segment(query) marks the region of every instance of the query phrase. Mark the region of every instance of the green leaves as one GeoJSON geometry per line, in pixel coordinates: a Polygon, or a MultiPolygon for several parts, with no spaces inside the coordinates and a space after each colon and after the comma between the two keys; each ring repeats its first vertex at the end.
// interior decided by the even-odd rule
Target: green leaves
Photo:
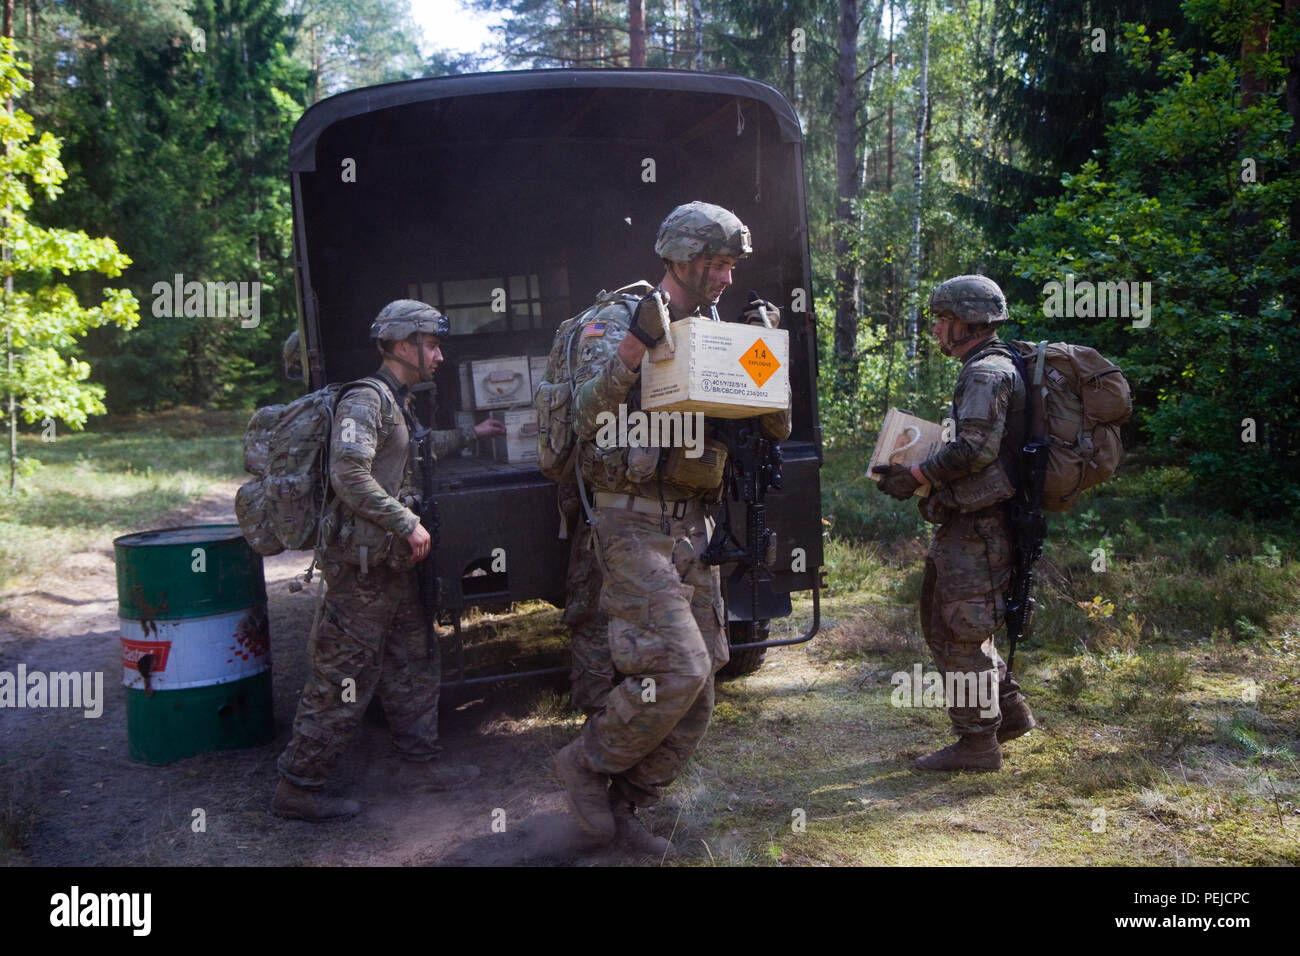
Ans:
{"type": "MultiPolygon", "coordinates": [[[[1178,50],[1166,31],[1153,43],[1138,26],[1125,33],[1126,46],[1137,61],[1149,65],[1148,52],[1157,57],[1166,84],[1143,98],[1131,93],[1117,103],[1104,154],[1062,178],[1063,193],[1017,226],[1009,259],[1016,273],[1034,282],[1060,281],[1066,271],[1092,281],[1152,281],[1154,313],[1149,329],[1130,329],[1113,319],[1053,320],[1045,333],[1097,346],[1121,365],[1135,387],[1136,421],[1158,450],[1189,464],[1214,503],[1241,510],[1290,510],[1300,503],[1300,440],[1289,419],[1300,403],[1300,337],[1296,325],[1300,257],[1290,237],[1290,204],[1300,185],[1287,163],[1287,134],[1292,123],[1275,96],[1261,96],[1245,110],[1241,105],[1241,63],[1218,51],[1178,50]]],[[[1216,0],[1189,3],[1189,14],[1213,34],[1250,13],[1216,0]]],[[[1267,58],[1252,58],[1256,77],[1276,68],[1267,58]]],[[[1240,26],[1227,31],[1240,44],[1240,26]]]]}
{"type": "MultiPolygon", "coordinates": [[[[59,141],[47,132],[36,138],[30,116],[16,108],[12,114],[0,113],[0,134],[5,148],[0,157],[0,200],[6,207],[0,215],[0,242],[10,253],[0,264],[0,280],[12,277],[14,289],[0,300],[0,330],[5,333],[15,354],[14,369],[0,368],[0,392],[15,395],[28,424],[47,417],[59,418],[72,429],[82,428],[88,415],[103,413],[104,386],[89,383],[90,365],[69,353],[88,330],[110,323],[127,330],[138,322],[138,302],[129,290],[106,288],[99,306],[83,307],[73,289],[53,276],[92,271],[116,278],[132,261],[108,238],[92,238],[78,230],[41,228],[25,217],[32,203],[32,185],[48,199],[56,197],[67,174],[59,160],[59,141]]],[[[31,88],[14,57],[12,41],[0,38],[0,98],[19,95],[31,88]]]]}

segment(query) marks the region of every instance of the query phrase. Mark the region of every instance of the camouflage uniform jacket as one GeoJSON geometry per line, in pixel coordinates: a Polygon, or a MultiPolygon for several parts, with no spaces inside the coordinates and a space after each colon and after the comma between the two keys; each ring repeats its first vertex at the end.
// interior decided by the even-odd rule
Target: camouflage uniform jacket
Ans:
{"type": "MultiPolygon", "coordinates": [[[[420,520],[408,505],[413,502],[413,464],[409,449],[410,425],[415,422],[409,393],[383,368],[365,380],[379,383],[380,390],[364,387],[352,387],[337,401],[330,447],[330,480],[342,509],[339,531],[332,547],[346,552],[364,544],[375,554],[386,547],[387,535],[404,539],[412,533],[420,520]]],[[[477,439],[472,427],[433,432],[435,458],[449,455],[477,439]]]]}
{"type": "Polygon", "coordinates": [[[1009,347],[994,336],[990,341],[966,355],[957,378],[951,414],[956,426],[956,436],[918,466],[936,488],[930,499],[921,499],[923,513],[929,506],[942,505],[964,512],[977,511],[1012,497],[1018,473],[1017,463],[1025,432],[1025,387],[1008,352],[1009,347]]]}
{"type": "MultiPolygon", "coordinates": [[[[632,322],[636,299],[623,295],[608,294],[601,297],[597,304],[606,303],[600,309],[588,310],[586,324],[578,336],[574,375],[574,427],[581,442],[579,454],[584,481],[594,490],[658,498],[661,486],[654,476],[639,484],[628,478],[628,447],[599,448],[594,440],[599,429],[597,418],[603,411],[617,414],[619,405],[625,403],[629,413],[639,410],[641,397],[640,368],[628,369],[616,353],[632,322]]],[[[777,440],[788,438],[791,430],[790,412],[788,408],[761,416],[761,429],[770,438],[777,440]]],[[[665,480],[662,489],[665,500],[682,500],[702,494],[703,489],[674,486],[665,480]]],[[[638,297],[649,293],[653,287],[646,281],[619,290],[638,297]]],[[[703,314],[697,309],[694,313],[679,314],[673,309],[672,320],[703,314]]]]}

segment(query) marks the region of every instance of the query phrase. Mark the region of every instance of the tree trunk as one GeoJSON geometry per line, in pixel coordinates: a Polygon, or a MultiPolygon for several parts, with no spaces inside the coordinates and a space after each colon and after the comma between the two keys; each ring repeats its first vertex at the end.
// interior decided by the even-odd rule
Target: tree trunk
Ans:
{"type": "Polygon", "coordinates": [[[868,67],[865,74],[862,101],[862,136],[863,146],[858,177],[859,195],[866,185],[869,150],[867,145],[869,142],[868,125],[870,118],[870,101],[874,86],[875,64],[878,51],[879,36],[883,15],[885,0],[879,0],[874,17],[867,52],[868,67]]]}
{"type": "Polygon", "coordinates": [[[1269,49],[1270,29],[1270,22],[1262,16],[1258,16],[1244,28],[1241,48],[1242,68],[1241,91],[1241,107],[1243,111],[1253,105],[1259,96],[1267,92],[1267,80],[1258,75],[1255,68],[1258,57],[1267,54],[1269,49]]]}
{"type": "Polygon", "coordinates": [[[645,9],[644,0],[628,0],[629,34],[629,67],[634,68],[644,68],[646,64],[645,25],[645,9]]]}
{"type": "Polygon", "coordinates": [[[896,57],[893,48],[893,37],[891,24],[890,51],[890,58],[891,82],[887,119],[886,174],[886,192],[892,192],[894,173],[894,132],[895,128],[894,109],[894,100],[896,73],[896,57]]]}
{"type": "Polygon", "coordinates": [[[704,59],[702,0],[692,0],[692,19],[694,30],[695,58],[695,69],[701,72],[704,68],[704,59]]]}
{"type": "Polygon", "coordinates": [[[924,183],[924,136],[927,125],[928,103],[928,68],[929,40],[927,0],[920,0],[920,25],[923,35],[919,78],[918,109],[915,138],[913,223],[912,222],[910,299],[908,313],[907,332],[908,384],[914,388],[917,380],[916,360],[918,341],[922,195],[924,183]]]}
{"type": "MultiPolygon", "coordinates": [[[[1300,182],[1300,42],[1286,58],[1287,72],[1285,86],[1286,109],[1292,120],[1292,125],[1288,133],[1288,159],[1289,172],[1293,182],[1300,182]]],[[[1292,241],[1300,244],[1300,193],[1295,193],[1291,203],[1289,213],[1289,236],[1292,241]]],[[[1300,26],[1300,0],[1285,0],[1285,20],[1293,34],[1300,26]]],[[[1294,297],[1288,304],[1292,310],[1300,311],[1300,302],[1294,297]]]]}
{"type": "Polygon", "coordinates": [[[796,56],[792,39],[792,28],[787,24],[783,31],[785,39],[786,55],[786,71],[787,97],[797,110],[796,95],[796,56]]]}
{"type": "Polygon", "coordinates": [[[856,80],[858,65],[857,49],[859,29],[857,0],[839,0],[839,22],[836,109],[835,313],[833,343],[837,386],[843,395],[855,395],[857,380],[856,340],[858,329],[856,271],[849,254],[849,234],[853,219],[852,203],[858,194],[857,181],[856,125],[859,107],[856,80]]]}
{"type": "MultiPolygon", "coordinates": [[[[896,54],[894,49],[896,20],[894,2],[890,0],[891,23],[889,41],[890,84],[887,113],[886,148],[886,193],[891,195],[893,187],[895,148],[894,136],[895,130],[894,102],[897,88],[896,54]]],[[[896,257],[891,256],[886,268],[885,307],[891,329],[896,329],[899,312],[897,298],[897,274],[896,257]]]]}
{"type": "Polygon", "coordinates": [[[670,40],[669,67],[673,69],[679,69],[677,57],[680,25],[678,0],[673,0],[673,7],[670,40]]]}
{"type": "MultiPolygon", "coordinates": [[[[7,368],[10,384],[7,396],[7,409],[9,429],[9,491],[12,496],[16,489],[17,429],[16,426],[16,397],[14,393],[14,365],[15,361],[12,338],[12,328],[6,328],[6,346],[7,368]]],[[[7,40],[13,41],[13,0],[4,0],[2,34],[7,40]]],[[[4,283],[4,312],[6,316],[10,297],[13,291],[13,280],[11,275],[6,275],[4,283]]],[[[11,261],[12,251],[6,242],[0,252],[5,262],[11,261]]],[[[2,226],[7,229],[11,208],[5,207],[2,226]]],[[[4,105],[11,119],[13,115],[13,101],[9,98],[4,105]]]]}
{"type": "MultiPolygon", "coordinates": [[[[878,0],[867,50],[867,66],[862,98],[862,149],[858,172],[858,189],[857,194],[860,198],[866,184],[869,149],[869,136],[870,102],[874,87],[875,66],[878,49],[879,35],[885,0],[878,0]]],[[[854,259],[854,281],[855,295],[854,302],[860,324],[863,315],[868,313],[866,305],[863,278],[863,263],[860,256],[854,259]]],[[[860,234],[865,227],[865,221],[861,218],[856,222],[860,234]]]]}
{"type": "Polygon", "coordinates": [[[41,87],[41,74],[39,60],[40,42],[39,38],[40,28],[40,18],[36,0],[29,0],[27,9],[29,24],[28,34],[31,51],[33,91],[35,102],[39,102],[41,87]]]}

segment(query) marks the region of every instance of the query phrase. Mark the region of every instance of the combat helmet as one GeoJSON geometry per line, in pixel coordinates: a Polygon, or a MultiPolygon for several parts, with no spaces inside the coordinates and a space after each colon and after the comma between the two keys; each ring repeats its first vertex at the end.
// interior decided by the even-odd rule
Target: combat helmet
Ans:
{"type": "Polygon", "coordinates": [[[731,212],[719,206],[699,201],[694,201],[677,207],[668,215],[660,226],[654,248],[655,252],[661,259],[684,263],[689,262],[701,255],[728,256],[737,259],[746,258],[752,251],[750,232],[741,220],[731,212]]]}
{"type": "Polygon", "coordinates": [[[972,326],[1001,324],[1009,319],[1005,296],[1000,288],[993,280],[981,275],[964,275],[948,279],[935,288],[929,299],[928,310],[933,316],[943,312],[951,312],[964,322],[972,326]]]}
{"type": "Polygon", "coordinates": [[[407,299],[399,299],[389,303],[380,311],[370,327],[370,339],[380,341],[401,341],[416,333],[427,333],[444,338],[451,332],[448,318],[433,307],[423,302],[407,299]]]}

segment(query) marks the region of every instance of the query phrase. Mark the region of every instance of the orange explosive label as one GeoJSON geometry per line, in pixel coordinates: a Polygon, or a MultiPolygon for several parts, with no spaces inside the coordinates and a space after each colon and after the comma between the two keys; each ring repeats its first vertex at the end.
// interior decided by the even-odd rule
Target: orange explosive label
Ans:
{"type": "Polygon", "coordinates": [[[780,364],[764,341],[760,338],[739,357],[739,362],[760,389],[772,375],[780,368],[780,364]]]}

